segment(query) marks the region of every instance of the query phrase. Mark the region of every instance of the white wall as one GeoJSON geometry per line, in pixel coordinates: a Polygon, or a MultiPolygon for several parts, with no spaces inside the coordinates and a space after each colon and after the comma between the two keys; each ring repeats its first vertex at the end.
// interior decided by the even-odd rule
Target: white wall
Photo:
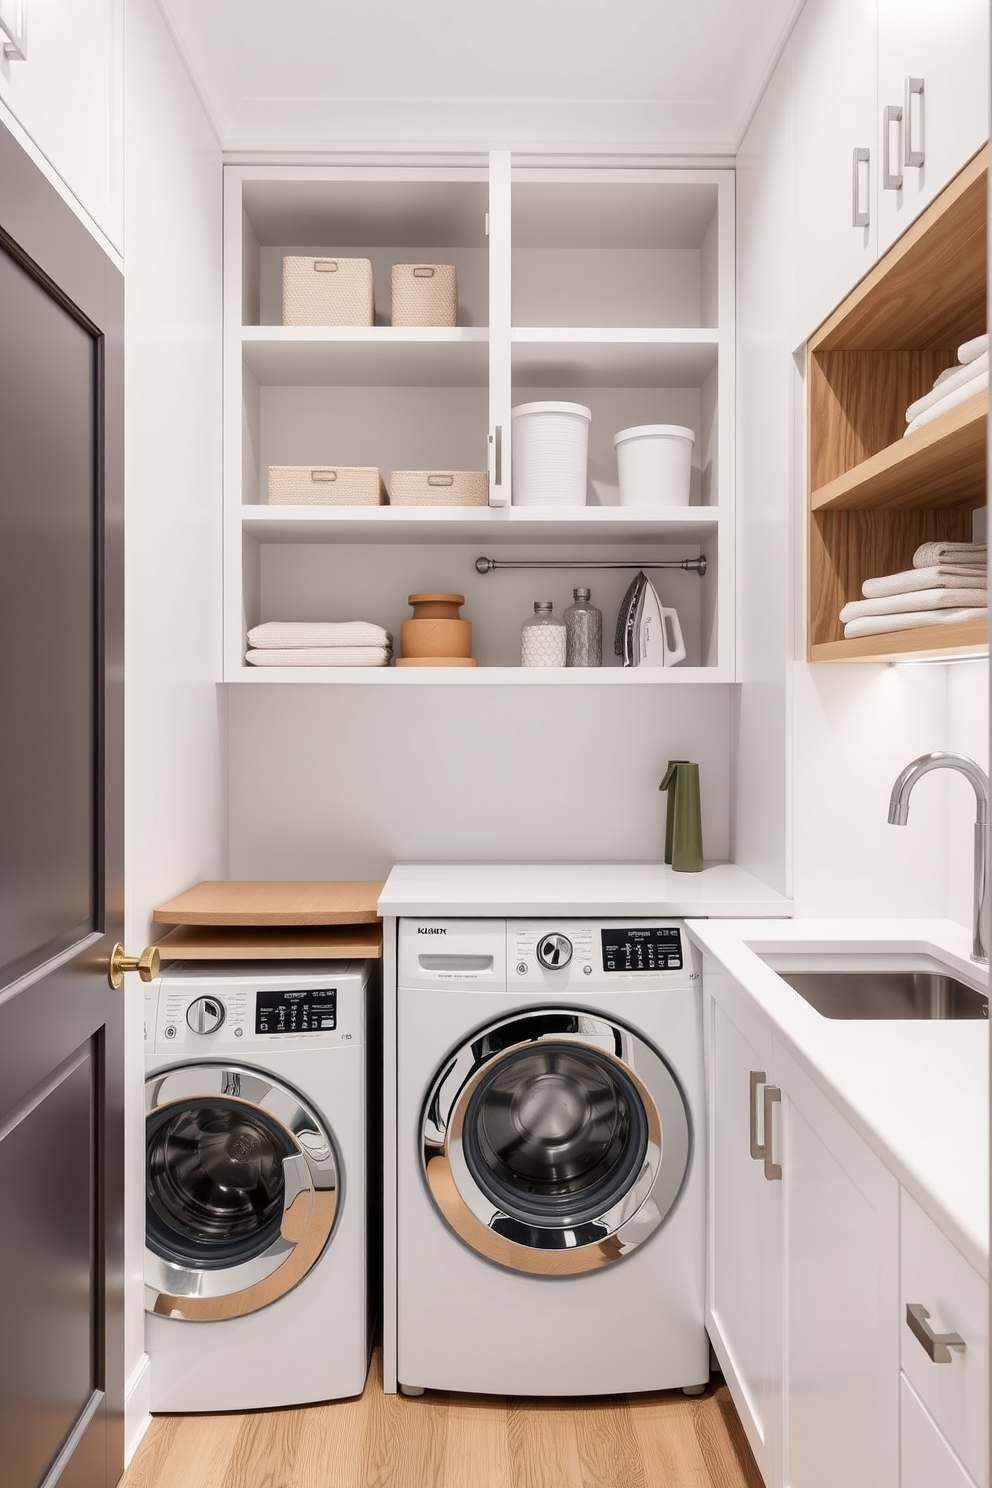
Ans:
{"type": "Polygon", "coordinates": [[[729,687],[694,685],[618,690],[611,687],[369,687],[339,686],[231,687],[231,872],[234,877],[377,877],[401,860],[661,861],[666,801],[657,789],[669,757],[699,761],[705,855],[719,860],[729,853],[729,687]]]}
{"type": "MultiPolygon", "coordinates": [[[[126,410],[126,944],[130,951],[148,942],[152,907],[200,878],[227,875],[226,768],[226,700],[213,681],[219,671],[221,460],[221,163],[219,149],[152,0],[128,0],[126,35],[125,168],[126,410]]],[[[140,990],[132,989],[126,1037],[128,1065],[126,1172],[133,1178],[126,1197],[126,1361],[129,1374],[126,1437],[129,1453],[146,1415],[147,1385],[144,1369],[142,1265],[144,1228],[143,1039],[140,990]]]]}
{"type": "Polygon", "coordinates": [[[738,397],[737,401],[738,503],[738,664],[741,680],[734,723],[733,856],[738,863],[783,893],[789,891],[791,870],[787,807],[791,791],[787,678],[784,660],[791,648],[793,617],[791,486],[793,430],[793,368],[790,354],[791,298],[792,136],[783,123],[791,118],[791,76],[787,52],[773,76],[737,157],[738,397]]]}

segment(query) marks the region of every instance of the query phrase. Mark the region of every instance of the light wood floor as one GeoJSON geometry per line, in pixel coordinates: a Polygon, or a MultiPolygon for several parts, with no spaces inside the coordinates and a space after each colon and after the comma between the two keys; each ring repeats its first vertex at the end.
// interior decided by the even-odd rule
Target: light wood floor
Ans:
{"type": "Polygon", "coordinates": [[[416,1400],[382,1394],[381,1357],[376,1350],[366,1389],[360,1399],[319,1406],[242,1414],[156,1417],[119,1488],[763,1488],[725,1384],[710,1387],[702,1398],[688,1399],[679,1392],[578,1401],[507,1399],[430,1393],[416,1400]]]}

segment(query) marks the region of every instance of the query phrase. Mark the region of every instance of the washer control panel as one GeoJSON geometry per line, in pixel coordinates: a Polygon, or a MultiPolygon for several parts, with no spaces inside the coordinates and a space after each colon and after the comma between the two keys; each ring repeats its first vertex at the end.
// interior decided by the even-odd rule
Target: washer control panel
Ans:
{"type": "Polygon", "coordinates": [[[698,973],[681,923],[672,921],[627,921],[564,920],[558,923],[535,921],[507,921],[507,985],[551,989],[598,985],[607,988],[653,980],[660,985],[697,981],[698,973]]]}
{"type": "Polygon", "coordinates": [[[150,987],[146,1007],[146,1043],[158,1053],[180,1055],[182,1051],[208,1057],[244,1049],[249,1045],[305,1046],[316,1041],[323,1047],[358,1044],[363,1041],[365,971],[360,963],[339,962],[318,964],[303,972],[297,964],[280,973],[263,965],[249,971],[242,963],[222,973],[171,970],[150,987]]]}

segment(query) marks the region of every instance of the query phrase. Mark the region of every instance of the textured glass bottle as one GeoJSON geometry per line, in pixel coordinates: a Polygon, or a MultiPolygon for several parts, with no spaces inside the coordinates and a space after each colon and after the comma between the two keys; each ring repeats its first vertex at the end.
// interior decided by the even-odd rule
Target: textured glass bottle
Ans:
{"type": "Polygon", "coordinates": [[[565,665],[569,667],[599,667],[602,662],[602,612],[590,602],[591,592],[590,588],[574,588],[573,593],[574,603],[564,610],[563,618],[566,629],[566,654],[565,665]]]}
{"type": "Polygon", "coordinates": [[[534,602],[534,614],[525,621],[521,628],[521,665],[525,667],[543,666],[560,667],[565,666],[566,639],[565,621],[553,615],[553,604],[549,601],[534,602]]]}

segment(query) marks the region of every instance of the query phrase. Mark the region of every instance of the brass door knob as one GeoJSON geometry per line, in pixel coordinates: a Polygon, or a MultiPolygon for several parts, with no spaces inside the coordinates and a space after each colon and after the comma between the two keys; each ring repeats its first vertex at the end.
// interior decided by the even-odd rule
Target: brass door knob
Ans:
{"type": "Polygon", "coordinates": [[[160,953],[157,947],[153,945],[146,947],[139,957],[126,956],[122,945],[118,942],[114,946],[111,952],[108,968],[108,979],[111,987],[116,991],[121,987],[125,973],[137,971],[141,980],[146,983],[150,982],[158,975],[160,967],[160,953]]]}

